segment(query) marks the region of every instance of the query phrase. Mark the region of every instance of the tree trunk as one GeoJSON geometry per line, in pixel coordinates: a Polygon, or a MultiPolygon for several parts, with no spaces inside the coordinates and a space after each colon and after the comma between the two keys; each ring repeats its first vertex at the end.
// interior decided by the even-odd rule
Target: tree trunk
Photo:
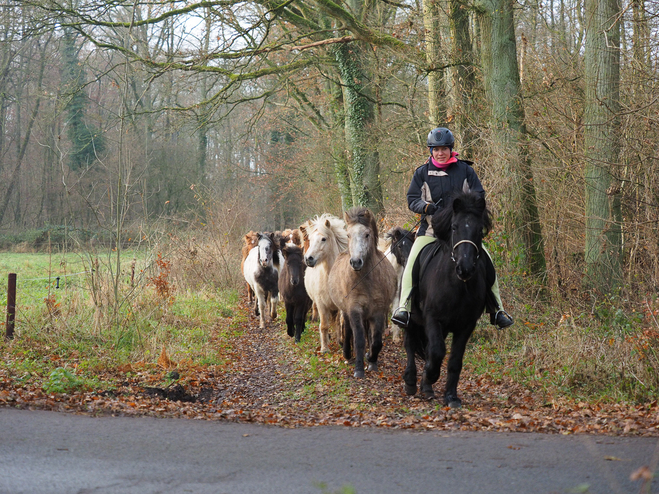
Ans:
{"type": "Polygon", "coordinates": [[[584,117],[585,128],[584,139],[586,166],[585,178],[586,196],[586,231],[585,252],[587,283],[593,288],[603,293],[607,293],[619,287],[622,279],[621,266],[622,236],[621,225],[620,185],[613,172],[619,158],[620,112],[619,89],[620,79],[619,62],[620,25],[619,21],[620,7],[616,0],[586,0],[586,42],[584,58],[585,68],[585,93],[586,97],[584,117]]]}
{"type": "Polygon", "coordinates": [[[425,52],[430,71],[428,74],[428,106],[429,110],[428,115],[430,126],[434,128],[445,124],[446,118],[445,94],[443,86],[443,70],[439,69],[441,62],[441,26],[440,21],[441,15],[440,0],[424,0],[423,5],[423,12],[425,35],[425,52]]]}
{"type": "Polygon", "coordinates": [[[473,67],[473,59],[472,44],[469,31],[469,17],[467,8],[461,0],[449,0],[449,16],[450,32],[453,43],[453,59],[462,63],[451,68],[451,83],[449,92],[451,107],[448,113],[454,116],[453,130],[460,138],[460,148],[466,157],[473,156],[473,143],[477,135],[477,130],[472,120],[474,113],[472,107],[472,101],[474,100],[475,78],[473,67]]]}
{"type": "Polygon", "coordinates": [[[30,141],[33,127],[39,113],[41,101],[42,87],[47,57],[45,55],[46,49],[45,44],[40,54],[39,69],[36,87],[36,92],[39,96],[37,97],[31,114],[28,122],[26,131],[20,144],[17,149],[16,163],[10,177],[9,182],[5,190],[4,197],[0,205],[0,224],[1,226],[9,205],[10,199],[17,188],[21,169],[28,145],[30,141]]]}
{"type": "MultiPolygon", "coordinates": [[[[382,199],[382,191],[379,179],[379,161],[373,140],[369,139],[369,133],[373,125],[375,117],[374,104],[367,86],[368,80],[365,71],[365,64],[363,60],[363,48],[357,43],[339,45],[335,51],[343,87],[343,94],[346,142],[349,154],[347,162],[351,199],[343,198],[344,204],[351,203],[356,206],[364,206],[370,209],[374,214],[378,214],[383,208],[382,199]]],[[[341,171],[339,170],[339,181],[341,181],[341,171]]]]}
{"type": "Polygon", "coordinates": [[[515,245],[523,248],[526,271],[536,277],[544,277],[546,268],[544,248],[531,163],[528,146],[528,137],[522,100],[516,49],[516,43],[512,0],[487,0],[481,3],[482,61],[486,90],[492,113],[492,123],[495,142],[499,147],[502,171],[508,183],[504,200],[504,209],[508,212],[507,228],[515,245]]]}

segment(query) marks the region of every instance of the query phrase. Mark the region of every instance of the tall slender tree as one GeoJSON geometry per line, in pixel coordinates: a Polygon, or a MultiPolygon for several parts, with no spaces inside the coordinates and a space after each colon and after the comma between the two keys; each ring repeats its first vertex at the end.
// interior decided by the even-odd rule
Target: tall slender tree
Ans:
{"type": "Polygon", "coordinates": [[[80,46],[76,43],[78,37],[73,30],[65,27],[62,39],[62,80],[64,87],[64,92],[67,98],[66,110],[68,115],[67,124],[67,133],[71,143],[71,149],[69,157],[69,165],[73,171],[88,167],[96,160],[96,156],[105,150],[105,142],[99,129],[89,123],[86,117],[87,109],[89,104],[88,97],[85,91],[85,77],[84,66],[79,59],[80,46]]]}
{"type": "Polygon", "coordinates": [[[500,152],[503,173],[509,185],[506,189],[507,195],[504,206],[509,220],[508,230],[511,234],[515,244],[523,247],[527,269],[533,276],[544,277],[546,267],[543,241],[532,168],[528,145],[529,136],[526,127],[517,56],[515,29],[513,10],[513,0],[484,0],[479,3],[479,9],[482,38],[482,63],[487,94],[491,109],[493,133],[500,152]]]}
{"type": "Polygon", "coordinates": [[[585,256],[588,285],[606,294],[620,285],[622,278],[621,260],[622,244],[620,186],[616,173],[620,149],[620,20],[621,9],[617,0],[586,0],[586,43],[584,56],[585,74],[584,154],[586,161],[585,180],[586,202],[586,223],[585,256]]]}
{"type": "Polygon", "coordinates": [[[444,70],[442,67],[442,36],[441,21],[442,17],[441,0],[423,0],[423,13],[425,48],[425,53],[428,66],[428,117],[431,128],[446,124],[447,117],[446,110],[445,97],[446,93],[444,85],[444,70]]]}

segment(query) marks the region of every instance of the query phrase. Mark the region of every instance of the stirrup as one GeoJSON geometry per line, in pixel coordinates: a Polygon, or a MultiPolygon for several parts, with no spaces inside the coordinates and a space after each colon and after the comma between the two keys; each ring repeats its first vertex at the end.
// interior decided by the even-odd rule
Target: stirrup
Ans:
{"type": "Polygon", "coordinates": [[[391,318],[391,321],[400,327],[405,329],[409,326],[410,318],[410,313],[403,308],[400,308],[395,311],[391,318]]]}
{"type": "Polygon", "coordinates": [[[504,310],[498,310],[495,314],[491,315],[491,323],[496,326],[500,329],[506,328],[512,325],[514,321],[510,315],[504,310]]]}

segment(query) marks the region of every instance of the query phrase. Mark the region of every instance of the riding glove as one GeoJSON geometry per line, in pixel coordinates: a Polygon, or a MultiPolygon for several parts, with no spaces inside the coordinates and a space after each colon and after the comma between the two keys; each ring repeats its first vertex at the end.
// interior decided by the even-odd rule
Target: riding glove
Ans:
{"type": "Polygon", "coordinates": [[[431,203],[430,203],[426,205],[424,209],[424,214],[431,216],[437,211],[437,207],[435,204],[431,203]]]}

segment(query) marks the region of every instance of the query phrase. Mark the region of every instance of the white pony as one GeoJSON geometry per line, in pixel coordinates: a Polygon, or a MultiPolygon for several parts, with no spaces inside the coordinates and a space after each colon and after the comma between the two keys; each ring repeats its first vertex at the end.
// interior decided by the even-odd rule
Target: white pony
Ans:
{"type": "Polygon", "coordinates": [[[348,239],[344,221],[327,213],[299,227],[309,245],[305,253],[305,262],[309,268],[305,273],[305,286],[310,297],[317,307],[320,319],[319,327],[322,353],[329,352],[329,330],[333,325],[335,329],[334,334],[339,334],[339,330],[336,326],[336,319],[338,315],[338,309],[333,302],[329,292],[328,279],[330,271],[337,257],[348,249],[348,239]]]}
{"type": "Polygon", "coordinates": [[[266,323],[277,317],[277,304],[279,296],[278,285],[278,276],[282,255],[274,239],[274,233],[258,233],[258,244],[250,250],[244,264],[243,270],[245,279],[255,293],[255,310],[260,319],[260,328],[265,328],[266,323]]]}

